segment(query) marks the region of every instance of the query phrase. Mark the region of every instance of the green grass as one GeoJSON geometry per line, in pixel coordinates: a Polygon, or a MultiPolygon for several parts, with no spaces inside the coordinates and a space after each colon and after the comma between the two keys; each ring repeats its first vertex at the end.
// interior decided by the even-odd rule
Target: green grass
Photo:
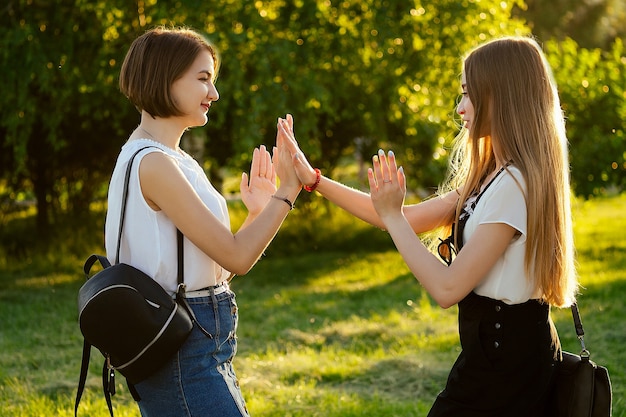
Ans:
{"type": "MultiPolygon", "coordinates": [[[[425,416],[459,351],[455,308],[440,310],[414,280],[384,232],[369,227],[323,205],[312,212],[293,213],[278,238],[251,273],[232,281],[240,308],[239,353],[234,363],[250,410],[254,417],[425,416]]],[[[76,296],[83,279],[79,270],[90,249],[80,256],[62,255],[74,251],[75,243],[67,243],[45,255],[26,257],[16,265],[6,255],[0,262],[0,416],[71,416],[79,370],[82,340],[77,324],[76,296]]],[[[626,417],[626,304],[626,215],[626,196],[575,203],[575,227],[582,287],[579,303],[592,359],[608,367],[613,384],[615,417],[626,417]]],[[[100,385],[101,356],[93,350],[87,389],[78,414],[82,416],[108,416],[100,385]]],[[[553,312],[565,350],[580,351],[568,309],[553,312]]],[[[116,416],[140,416],[121,378],[114,401],[116,416]]]]}

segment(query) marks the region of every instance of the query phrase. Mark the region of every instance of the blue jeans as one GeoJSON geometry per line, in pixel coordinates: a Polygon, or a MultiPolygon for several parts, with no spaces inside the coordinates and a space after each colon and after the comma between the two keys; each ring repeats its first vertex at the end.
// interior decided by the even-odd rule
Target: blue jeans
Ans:
{"type": "Polygon", "coordinates": [[[141,398],[138,403],[142,417],[208,417],[212,416],[229,417],[249,417],[232,364],[232,360],[236,353],[237,345],[236,332],[238,320],[238,312],[234,293],[229,290],[221,294],[187,299],[198,321],[213,337],[209,338],[195,326],[191,334],[177,354],[158,372],[135,386],[141,398]]]}

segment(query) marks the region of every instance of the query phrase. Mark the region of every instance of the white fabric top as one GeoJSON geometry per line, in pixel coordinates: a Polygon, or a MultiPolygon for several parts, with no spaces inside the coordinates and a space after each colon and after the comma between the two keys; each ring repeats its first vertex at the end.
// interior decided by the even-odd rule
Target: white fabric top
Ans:
{"type": "MultiPolygon", "coordinates": [[[[162,152],[174,159],[201,199],[211,211],[226,227],[230,228],[230,221],[225,200],[211,184],[200,166],[193,158],[183,151],[177,151],[157,142],[147,139],[139,139],[127,142],[122,148],[117,160],[109,186],[108,197],[108,207],[105,230],[105,246],[108,259],[113,264],[115,260],[124,178],[130,157],[142,147],[151,146],[142,151],[135,157],[131,171],[119,262],[131,265],[152,277],[168,291],[173,294],[177,286],[177,270],[178,264],[176,227],[162,211],[155,211],[147,204],[140,190],[139,168],[142,158],[150,152],[162,152]]],[[[188,292],[219,284],[231,275],[185,237],[184,242],[184,281],[188,292]]]]}
{"type": "Polygon", "coordinates": [[[507,170],[502,172],[485,191],[466,223],[463,239],[466,243],[480,224],[499,223],[505,223],[519,231],[521,235],[513,239],[506,250],[482,281],[474,290],[476,294],[505,302],[509,304],[518,304],[533,299],[540,298],[540,293],[535,284],[535,280],[527,277],[526,270],[524,265],[527,235],[527,208],[525,198],[526,185],[520,170],[513,166],[509,166],[507,170]]]}

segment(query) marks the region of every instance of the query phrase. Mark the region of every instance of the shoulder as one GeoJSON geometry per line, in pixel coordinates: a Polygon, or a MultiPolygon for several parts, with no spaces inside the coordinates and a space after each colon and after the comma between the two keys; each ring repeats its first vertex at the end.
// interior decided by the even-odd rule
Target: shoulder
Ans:
{"type": "Polygon", "coordinates": [[[511,225],[519,231],[525,233],[526,225],[525,227],[527,206],[526,199],[526,183],[520,170],[513,166],[509,166],[495,179],[493,183],[485,192],[484,196],[477,206],[476,210],[482,222],[503,222],[511,225]]]}
{"type": "Polygon", "coordinates": [[[500,197],[503,193],[507,195],[519,195],[525,198],[527,191],[526,181],[521,171],[512,164],[504,169],[504,171],[495,179],[493,185],[485,192],[493,195],[497,193],[500,197]]]}
{"type": "Polygon", "coordinates": [[[131,139],[123,145],[121,155],[125,154],[129,156],[137,153],[139,157],[140,156],[146,155],[151,153],[155,153],[167,155],[174,157],[177,153],[172,149],[158,142],[147,139],[131,139]]]}
{"type": "Polygon", "coordinates": [[[142,173],[146,167],[154,166],[159,166],[171,164],[177,164],[175,151],[157,142],[146,139],[134,139],[128,141],[122,148],[120,155],[120,160],[128,160],[134,157],[136,166],[141,166],[142,173]]]}

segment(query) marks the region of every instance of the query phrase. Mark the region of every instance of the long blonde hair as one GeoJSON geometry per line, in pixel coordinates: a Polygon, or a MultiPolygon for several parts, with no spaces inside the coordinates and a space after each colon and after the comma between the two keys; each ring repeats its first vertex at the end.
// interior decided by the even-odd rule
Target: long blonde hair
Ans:
{"type": "Polygon", "coordinates": [[[526,183],[527,225],[528,223],[525,263],[527,274],[533,278],[541,290],[543,301],[559,307],[570,305],[574,301],[577,288],[571,215],[568,159],[564,120],[556,87],[550,67],[538,44],[529,37],[505,37],[485,43],[470,52],[464,62],[467,91],[474,108],[474,118],[468,132],[464,130],[455,141],[447,180],[440,191],[459,189],[460,197],[452,222],[458,217],[464,201],[479,189],[486,176],[496,168],[497,162],[503,163],[509,161],[520,170],[526,183]],[[496,162],[496,153],[501,160],[496,162]]]}

